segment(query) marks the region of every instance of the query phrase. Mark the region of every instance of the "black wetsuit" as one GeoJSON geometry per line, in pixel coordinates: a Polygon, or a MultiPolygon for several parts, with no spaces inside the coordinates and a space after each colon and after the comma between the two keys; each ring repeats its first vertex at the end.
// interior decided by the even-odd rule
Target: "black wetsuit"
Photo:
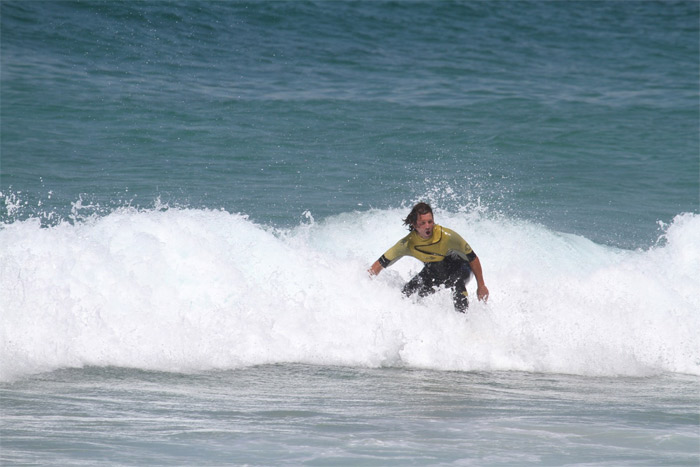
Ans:
{"type": "Polygon", "coordinates": [[[430,238],[422,239],[414,230],[410,233],[380,257],[379,262],[383,267],[387,267],[403,256],[410,255],[424,262],[424,268],[404,286],[403,293],[408,296],[418,293],[421,298],[435,292],[435,288],[441,285],[452,289],[455,309],[461,312],[465,312],[468,306],[466,283],[470,280],[472,273],[469,263],[477,257],[467,242],[452,230],[436,225],[430,238]]]}
{"type": "Polygon", "coordinates": [[[426,296],[435,292],[435,288],[441,285],[451,288],[453,292],[453,300],[455,309],[460,312],[465,312],[468,307],[468,299],[466,289],[466,283],[470,280],[472,272],[470,267],[467,261],[457,258],[448,257],[439,262],[427,263],[422,270],[405,285],[402,291],[408,296],[412,295],[417,292],[422,297],[426,296]]]}

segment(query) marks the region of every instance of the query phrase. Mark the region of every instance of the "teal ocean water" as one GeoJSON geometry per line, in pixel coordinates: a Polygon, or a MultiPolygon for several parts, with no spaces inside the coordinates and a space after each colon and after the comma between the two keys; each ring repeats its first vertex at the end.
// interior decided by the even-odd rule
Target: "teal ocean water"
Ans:
{"type": "Polygon", "coordinates": [[[2,1],[0,13],[0,463],[10,465],[543,465],[698,465],[700,457],[700,8],[699,2],[603,1],[422,2],[358,1],[178,2],[2,1]],[[449,291],[419,300],[402,298],[400,288],[421,266],[406,258],[372,280],[365,269],[405,233],[400,221],[417,200],[433,204],[437,222],[462,234],[480,256],[491,295],[488,303],[473,303],[467,316],[453,313],[449,291]]]}

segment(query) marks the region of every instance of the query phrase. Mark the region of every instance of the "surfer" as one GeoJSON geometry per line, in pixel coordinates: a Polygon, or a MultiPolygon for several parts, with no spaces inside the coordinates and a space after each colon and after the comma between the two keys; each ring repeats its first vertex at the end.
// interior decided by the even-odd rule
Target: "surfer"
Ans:
{"type": "Polygon", "coordinates": [[[402,291],[405,295],[410,296],[417,292],[422,297],[434,293],[437,286],[443,285],[452,289],[455,309],[460,312],[465,312],[468,307],[466,284],[473,274],[477,282],[477,296],[479,300],[487,301],[489,292],[483,278],[482,268],[479,259],[465,240],[454,231],[434,223],[432,208],[427,204],[422,202],[415,205],[403,222],[411,232],[383,254],[371,267],[368,271],[371,276],[376,275],[402,257],[408,255],[415,257],[424,263],[423,269],[405,285],[402,291]]]}

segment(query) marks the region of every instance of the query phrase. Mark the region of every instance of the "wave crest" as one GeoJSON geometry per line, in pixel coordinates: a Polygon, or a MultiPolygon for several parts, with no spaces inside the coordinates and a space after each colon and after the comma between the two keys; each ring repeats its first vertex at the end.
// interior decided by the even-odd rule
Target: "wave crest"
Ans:
{"type": "Polygon", "coordinates": [[[474,303],[466,316],[454,312],[448,291],[420,300],[402,298],[399,287],[422,265],[407,257],[373,280],[366,275],[366,267],[405,233],[400,222],[404,210],[374,210],[343,214],[315,223],[311,214],[296,228],[281,230],[256,224],[243,215],[223,211],[161,208],[151,210],[119,209],[108,214],[43,228],[39,219],[12,222],[0,229],[1,304],[0,345],[0,381],[64,367],[115,366],[186,372],[284,362],[362,366],[402,366],[448,370],[512,370],[604,375],[643,375],[662,372],[700,374],[698,330],[700,323],[700,216],[682,213],[667,228],[663,245],[633,252],[595,244],[583,237],[555,232],[534,224],[502,218],[494,219],[477,212],[436,212],[437,222],[461,232],[480,256],[492,297],[488,304],[474,303]]]}

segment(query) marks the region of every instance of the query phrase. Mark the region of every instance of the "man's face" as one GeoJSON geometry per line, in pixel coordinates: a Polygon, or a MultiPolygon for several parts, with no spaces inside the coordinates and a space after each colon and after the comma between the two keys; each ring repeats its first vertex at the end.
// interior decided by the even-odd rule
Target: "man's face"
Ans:
{"type": "Polygon", "coordinates": [[[419,214],[416,222],[413,226],[415,230],[421,238],[426,239],[430,238],[433,232],[434,222],[432,213],[428,213],[426,214],[419,214]]]}

